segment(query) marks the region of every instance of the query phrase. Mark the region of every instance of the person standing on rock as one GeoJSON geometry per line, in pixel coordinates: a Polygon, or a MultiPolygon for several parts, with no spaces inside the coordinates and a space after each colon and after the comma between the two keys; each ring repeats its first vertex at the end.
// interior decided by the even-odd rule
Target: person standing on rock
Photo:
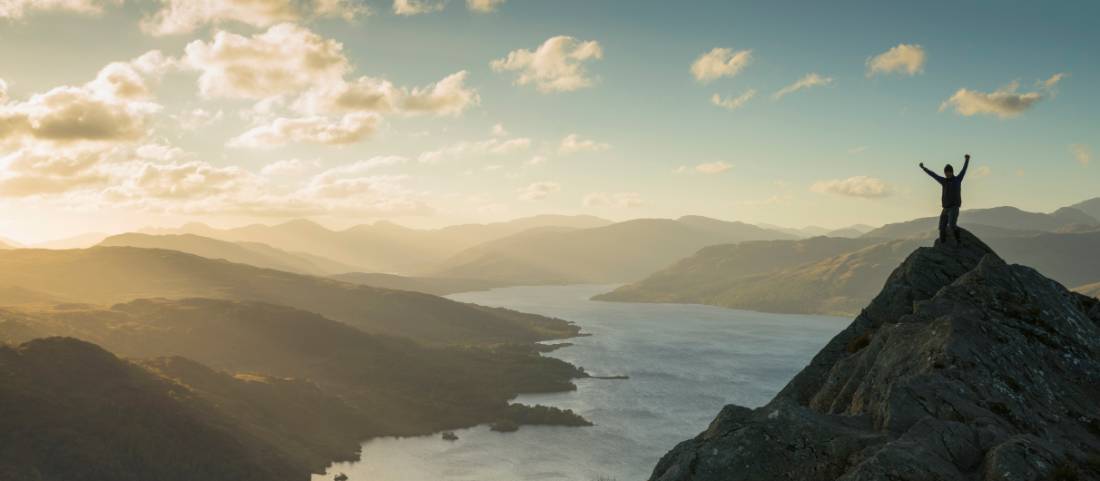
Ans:
{"type": "Polygon", "coordinates": [[[957,223],[961,202],[961,184],[969,166],[970,155],[966,153],[964,164],[960,173],[956,176],[952,165],[947,164],[944,169],[944,176],[940,176],[920,163],[922,169],[942,186],[942,193],[941,198],[942,210],[939,220],[939,239],[941,243],[946,242],[948,230],[954,235],[955,241],[959,241],[959,233],[957,223]]]}

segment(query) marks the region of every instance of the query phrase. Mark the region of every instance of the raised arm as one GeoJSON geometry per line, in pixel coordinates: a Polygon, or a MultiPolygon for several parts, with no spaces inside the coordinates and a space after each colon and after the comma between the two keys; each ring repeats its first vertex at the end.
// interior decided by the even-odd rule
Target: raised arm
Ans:
{"type": "Polygon", "coordinates": [[[945,179],[924,166],[924,164],[920,162],[920,168],[931,177],[938,182],[942,184],[945,179]]]}
{"type": "Polygon", "coordinates": [[[970,159],[970,155],[965,153],[965,157],[964,164],[958,176],[960,181],[962,181],[964,176],[966,175],[970,159]]]}

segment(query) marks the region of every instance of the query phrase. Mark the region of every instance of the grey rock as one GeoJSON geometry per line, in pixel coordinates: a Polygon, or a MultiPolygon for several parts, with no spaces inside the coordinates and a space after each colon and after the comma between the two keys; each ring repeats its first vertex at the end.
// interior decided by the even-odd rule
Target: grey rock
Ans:
{"type": "Polygon", "coordinates": [[[756,409],[728,405],[702,434],[679,444],[659,461],[650,479],[656,481],[813,480],[938,480],[1027,481],[1053,479],[1100,480],[1100,300],[1074,293],[1026,266],[1008,265],[991,249],[964,229],[959,242],[918,248],[891,274],[880,294],[769,403],[756,409]]]}

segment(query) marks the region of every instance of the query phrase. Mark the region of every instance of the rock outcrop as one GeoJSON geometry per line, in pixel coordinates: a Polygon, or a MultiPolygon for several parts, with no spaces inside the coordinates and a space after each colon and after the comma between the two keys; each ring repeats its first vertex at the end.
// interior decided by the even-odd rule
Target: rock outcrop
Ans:
{"type": "Polygon", "coordinates": [[[961,242],[918,248],[891,274],[881,292],[846,329],[835,337],[770,403],[756,409],[727,405],[703,433],[675,447],[660,460],[651,481],[812,480],[969,480],[1000,481],[1100,479],[1100,300],[1071,292],[1027,266],[1008,265],[978,238],[963,230],[961,242]]]}

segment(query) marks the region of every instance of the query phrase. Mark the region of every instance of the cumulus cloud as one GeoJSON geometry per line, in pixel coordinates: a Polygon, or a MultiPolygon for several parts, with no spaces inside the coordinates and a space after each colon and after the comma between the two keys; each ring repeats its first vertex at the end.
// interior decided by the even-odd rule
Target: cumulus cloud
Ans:
{"type": "Polygon", "coordinates": [[[200,92],[207,97],[258,99],[299,92],[308,88],[340,83],[350,68],[341,43],[321,36],[301,26],[284,23],[249,37],[223,31],[218,32],[210,42],[196,40],[186,45],[184,62],[187,66],[200,72],[199,81],[200,92]]]}
{"type": "Polygon", "coordinates": [[[409,16],[440,11],[445,8],[445,1],[441,0],[394,0],[393,5],[393,12],[398,15],[409,16]]]}
{"type": "Polygon", "coordinates": [[[704,174],[716,174],[724,172],[732,168],[731,164],[721,161],[714,161],[716,162],[703,163],[696,165],[694,169],[697,172],[704,174]]]}
{"type": "Polygon", "coordinates": [[[561,140],[558,151],[561,155],[567,155],[584,152],[600,152],[605,151],[611,148],[609,144],[582,138],[576,133],[568,135],[561,140]]]}
{"type": "Polygon", "coordinates": [[[756,89],[750,89],[737,97],[726,97],[724,98],[718,94],[714,94],[711,98],[711,104],[730,110],[735,110],[741,107],[756,95],[756,89]]]}
{"type": "MultiPolygon", "coordinates": [[[[1004,119],[1016,117],[1033,106],[1044,98],[1044,94],[1038,91],[1028,92],[1019,92],[1019,82],[1014,81],[1009,84],[993,92],[987,93],[963,88],[958,90],[948,99],[941,104],[940,111],[952,108],[959,114],[964,116],[985,115],[992,115],[1004,119]]],[[[1051,84],[1051,88],[1058,81],[1054,80],[1051,84]]]]}
{"type": "Polygon", "coordinates": [[[27,142],[43,141],[57,143],[86,142],[123,142],[137,140],[147,133],[150,116],[160,110],[161,106],[149,100],[151,94],[148,82],[158,76],[162,68],[153,61],[154,57],[160,58],[159,52],[152,52],[130,62],[115,62],[104,67],[92,81],[80,86],[61,86],[32,96],[24,101],[9,101],[5,89],[0,95],[0,144],[21,145],[27,142]]]}
{"type": "Polygon", "coordinates": [[[810,190],[817,193],[823,193],[862,198],[880,198],[888,196],[892,193],[892,189],[883,181],[876,178],[865,176],[856,176],[845,179],[827,180],[818,181],[811,185],[810,190]]]}
{"type": "Polygon", "coordinates": [[[583,199],[582,202],[585,207],[596,208],[603,208],[607,207],[620,208],[627,208],[641,206],[643,202],[640,194],[636,192],[620,192],[616,193],[596,192],[587,194],[583,199]]]}
{"type": "Polygon", "coordinates": [[[1092,155],[1090,147],[1084,144],[1073,144],[1069,147],[1071,152],[1078,163],[1083,166],[1087,166],[1090,164],[1092,155]]]}
{"type": "Polygon", "coordinates": [[[418,162],[433,164],[442,161],[474,156],[495,155],[508,155],[527,151],[531,145],[531,138],[513,138],[509,139],[499,138],[492,138],[487,140],[477,141],[464,141],[436,150],[424,152],[418,156],[418,162]]]}
{"type": "Polygon", "coordinates": [[[374,134],[380,121],[380,115],[369,113],[352,113],[335,120],[324,117],[299,117],[295,118],[279,117],[260,125],[256,126],[231,140],[228,145],[232,147],[260,149],[268,149],[292,143],[305,143],[335,145],[343,145],[359,142],[374,134]]]}
{"type": "Polygon", "coordinates": [[[543,200],[552,194],[560,191],[561,187],[559,183],[548,181],[541,181],[532,183],[518,190],[520,200],[533,201],[543,200]]]}
{"type": "Polygon", "coordinates": [[[240,23],[255,27],[266,27],[283,22],[294,22],[310,18],[327,17],[335,17],[350,20],[369,13],[368,8],[357,0],[159,0],[160,8],[141,22],[141,29],[150,35],[168,35],[189,33],[204,25],[231,22],[240,23]]]}
{"type": "Polygon", "coordinates": [[[106,6],[122,4],[122,0],[1,0],[0,5],[0,18],[20,19],[35,11],[63,11],[84,14],[99,14],[106,6]]]}
{"type": "Polygon", "coordinates": [[[923,72],[923,68],[926,61],[926,53],[922,46],[917,44],[900,44],[885,52],[868,58],[866,75],[870,77],[877,74],[896,73],[904,73],[911,76],[923,72]]]}
{"type": "Polygon", "coordinates": [[[788,94],[801,90],[818,86],[822,86],[831,84],[833,80],[831,77],[824,77],[816,73],[810,73],[801,78],[796,82],[781,89],[773,94],[773,98],[777,100],[788,94]]]}
{"type": "Polygon", "coordinates": [[[466,5],[469,10],[481,13],[490,13],[494,11],[507,0],[466,0],[466,5]]]}
{"type": "Polygon", "coordinates": [[[1045,90],[1050,91],[1054,89],[1059,82],[1065,78],[1069,74],[1063,73],[1057,73],[1044,80],[1040,80],[1038,83],[1039,86],[1045,90]]]}
{"type": "Polygon", "coordinates": [[[407,115],[426,114],[441,116],[456,116],[480,102],[480,95],[465,84],[469,72],[461,71],[444,78],[434,84],[423,87],[407,88],[399,87],[386,80],[368,77],[362,77],[350,82],[339,81],[333,82],[328,86],[320,85],[306,92],[296,103],[297,109],[307,112],[349,112],[356,111],[365,112],[398,113],[407,115]]]}
{"type": "Polygon", "coordinates": [[[691,73],[697,81],[707,83],[722,77],[733,77],[752,61],[752,54],[751,50],[734,51],[727,48],[715,48],[697,58],[691,67],[691,73]]]}
{"type": "Polygon", "coordinates": [[[589,76],[584,63],[603,58],[603,50],[597,41],[580,41],[570,36],[556,36],[547,40],[534,51],[522,49],[512,51],[506,57],[492,61],[489,66],[496,72],[517,72],[515,83],[519,85],[534,84],[537,90],[544,93],[573,91],[593,85],[595,79],[589,76]]]}

